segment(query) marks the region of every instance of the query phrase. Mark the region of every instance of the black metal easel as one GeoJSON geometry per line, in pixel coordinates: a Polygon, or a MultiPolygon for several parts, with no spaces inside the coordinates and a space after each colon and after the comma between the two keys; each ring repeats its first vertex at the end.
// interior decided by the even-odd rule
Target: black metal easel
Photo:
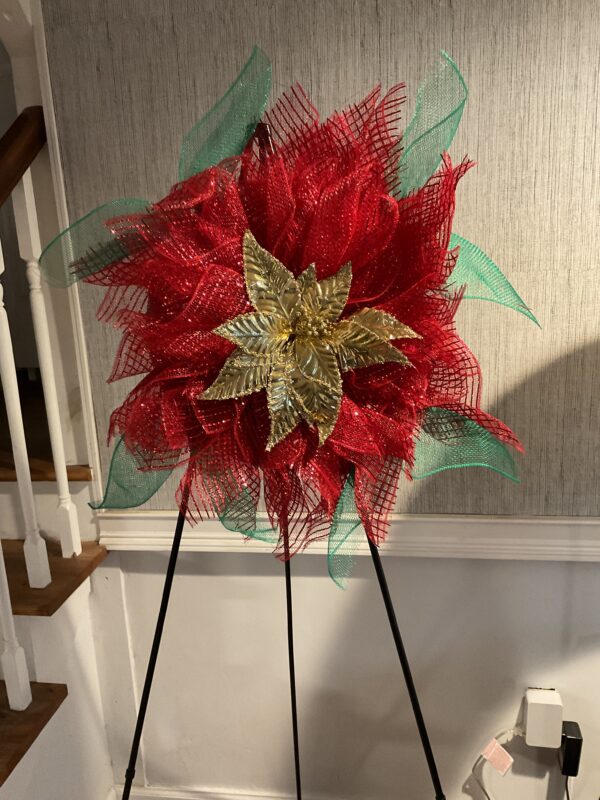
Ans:
{"type": "Polygon", "coordinates": [[[165,578],[162,597],[146,674],[133,738],[128,766],[125,775],[125,781],[122,800],[129,800],[134,777],[137,758],[143,728],[160,645],[180,546],[185,519],[185,514],[187,507],[188,497],[185,493],[182,502],[182,506],[178,516],[169,560],[165,578]]]}
{"type": "Polygon", "coordinates": [[[285,562],[286,595],[287,613],[287,629],[290,685],[291,705],[292,727],[295,771],[296,793],[297,800],[301,800],[302,796],[301,785],[300,760],[299,747],[298,722],[296,694],[295,667],[294,651],[293,624],[292,594],[290,560],[288,558],[285,562]]]}
{"type": "MultiPolygon", "coordinates": [[[[185,494],[177,520],[172,546],[164,583],[163,592],[140,703],[125,780],[122,800],[129,800],[135,772],[137,757],[161,641],[183,530],[188,498],[185,494]]],[[[369,546],[383,598],[416,722],[435,792],[435,800],[446,800],[444,795],[409,664],[400,633],[387,582],[377,547],[369,539],[369,546]]],[[[301,783],[294,651],[292,591],[290,561],[288,557],[285,562],[288,649],[292,724],[296,790],[297,800],[302,798],[301,783]]]]}
{"type": "Polygon", "coordinates": [[[377,546],[368,538],[371,554],[397,651],[419,734],[435,792],[435,800],[446,800],[442,787],[418,697],[412,676],[410,667],[398,625],[393,604],[377,546]]]}
{"type": "MultiPolygon", "coordinates": [[[[168,565],[165,577],[164,587],[151,649],[131,747],[130,756],[126,771],[122,800],[129,800],[136,769],[136,763],[152,685],[174,577],[182,536],[188,499],[186,493],[182,500],[181,509],[178,516],[168,565]]],[[[297,800],[302,800],[301,788],[300,765],[294,653],[292,592],[290,562],[288,557],[285,562],[288,649],[292,722],[295,774],[297,800]]]]}

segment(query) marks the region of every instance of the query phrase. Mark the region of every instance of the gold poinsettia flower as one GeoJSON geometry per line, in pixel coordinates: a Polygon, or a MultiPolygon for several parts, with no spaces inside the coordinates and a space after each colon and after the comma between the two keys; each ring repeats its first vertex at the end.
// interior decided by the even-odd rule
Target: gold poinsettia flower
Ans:
{"type": "Polygon", "coordinates": [[[338,418],[342,396],[341,372],[387,362],[394,362],[409,366],[409,359],[389,340],[421,337],[389,313],[372,308],[364,308],[344,319],[339,320],[347,302],[352,279],[351,264],[347,263],[334,275],[321,281],[316,280],[315,264],[311,264],[297,279],[282,263],[260,246],[250,231],[246,231],[243,240],[243,254],[245,281],[249,299],[257,311],[239,315],[212,331],[238,346],[225,362],[215,381],[200,396],[204,399],[235,399],[266,388],[271,427],[267,450],[271,449],[294,429],[302,418],[318,428],[320,445],[331,435],[338,418]]]}

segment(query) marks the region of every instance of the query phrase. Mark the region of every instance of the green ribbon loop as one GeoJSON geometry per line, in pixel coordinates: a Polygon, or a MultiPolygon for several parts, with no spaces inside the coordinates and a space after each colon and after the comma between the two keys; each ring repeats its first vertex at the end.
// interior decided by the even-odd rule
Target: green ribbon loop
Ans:
{"type": "Polygon", "coordinates": [[[442,154],[449,149],[461,119],[468,94],[467,86],[457,66],[447,53],[442,51],[440,59],[418,90],[415,111],[405,131],[403,141],[404,149],[399,164],[400,196],[405,197],[411,192],[422,187],[436,171],[441,161],[442,154]]]}
{"type": "Polygon", "coordinates": [[[179,163],[179,180],[182,181],[220,162],[226,158],[241,154],[246,146],[265,110],[270,92],[271,84],[271,65],[266,55],[259,48],[255,47],[249,59],[236,79],[226,93],[208,113],[199,121],[193,127],[184,138],[181,149],[179,163]]]}
{"type": "Polygon", "coordinates": [[[494,302],[512,309],[524,315],[539,326],[539,322],[498,267],[480,248],[457,234],[453,233],[450,238],[449,249],[460,248],[458,258],[453,271],[448,281],[448,285],[465,286],[464,299],[476,299],[494,302]]]}
{"type": "MultiPolygon", "coordinates": [[[[266,107],[271,85],[271,65],[265,54],[258,48],[254,48],[250,58],[226,94],[187,134],[182,145],[179,164],[179,179],[183,180],[229,157],[240,154],[248,142],[266,107]]],[[[123,198],[101,205],[72,224],[47,245],[39,259],[42,273],[49,285],[64,288],[130,255],[122,241],[128,237],[117,238],[107,224],[110,219],[145,212],[149,205],[148,201],[136,198],[123,198]]]]}
{"type": "Polygon", "coordinates": [[[277,531],[268,525],[259,525],[257,518],[256,506],[250,492],[244,488],[235,499],[228,503],[224,511],[219,515],[219,519],[223,526],[230,531],[240,533],[247,537],[274,544],[278,541],[279,535],[277,531]]]}
{"type": "Polygon", "coordinates": [[[107,509],[120,509],[138,507],[150,499],[172,474],[173,469],[159,470],[146,470],[140,469],[140,459],[135,454],[128,450],[122,437],[118,441],[113,452],[104,497],[99,504],[90,503],[91,508],[96,510],[107,509]]]}
{"type": "Polygon", "coordinates": [[[124,244],[116,238],[108,223],[111,219],[145,212],[149,204],[147,200],[136,198],[121,198],[97,207],[56,236],[44,249],[39,260],[41,271],[47,282],[53,286],[64,288],[126,257],[128,253],[124,244]]]}
{"type": "Polygon", "coordinates": [[[352,472],[347,479],[337,504],[332,521],[328,539],[328,567],[329,575],[340,588],[346,588],[347,581],[352,572],[354,561],[354,556],[363,534],[362,526],[355,503],[354,490],[354,476],[352,472]]]}
{"type": "Polygon", "coordinates": [[[467,467],[485,467],[502,475],[517,483],[519,482],[515,463],[507,447],[484,428],[473,421],[449,409],[433,407],[427,410],[420,435],[416,443],[414,465],[412,469],[412,478],[421,479],[445,470],[467,467]]]}

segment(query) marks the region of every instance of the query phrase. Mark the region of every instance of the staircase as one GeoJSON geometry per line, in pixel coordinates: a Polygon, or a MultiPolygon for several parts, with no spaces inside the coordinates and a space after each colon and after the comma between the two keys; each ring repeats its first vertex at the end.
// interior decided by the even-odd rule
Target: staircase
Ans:
{"type": "Polygon", "coordinates": [[[64,384],[58,387],[54,371],[58,344],[51,334],[46,307],[48,293],[41,282],[38,258],[42,248],[38,222],[36,167],[46,182],[38,156],[45,151],[46,135],[34,35],[28,3],[17,0],[4,0],[0,17],[0,40],[9,54],[18,113],[7,130],[0,129],[0,207],[12,199],[18,248],[4,264],[0,240],[0,273],[23,270],[26,280],[40,371],[16,369],[9,321],[0,282],[0,487],[0,679],[0,793],[0,800],[72,800],[113,797],[113,782],[106,744],[89,604],[90,578],[108,553],[93,541],[81,541],[79,515],[87,497],[72,500],[70,483],[77,481],[87,487],[93,476],[88,464],[68,464],[62,426],[71,422],[64,384]],[[41,532],[51,527],[61,538],[55,542],[41,532]],[[38,481],[46,484],[40,492],[38,481]],[[48,498],[48,482],[53,496],[48,498]]]}
{"type": "Polygon", "coordinates": [[[5,539],[1,542],[16,630],[25,654],[28,674],[34,679],[28,684],[32,699],[24,710],[11,710],[5,682],[0,681],[0,800],[79,800],[84,797],[111,797],[112,773],[107,755],[90,612],[90,578],[107,556],[106,550],[94,542],[83,542],[81,555],[63,559],[59,543],[48,542],[48,557],[52,582],[44,588],[34,589],[29,586],[22,541],[5,539]],[[88,779],[105,787],[98,795],[97,788],[86,790],[88,779]]]}
{"type": "MultiPolygon", "coordinates": [[[[22,541],[4,539],[2,543],[13,613],[17,617],[53,617],[86,582],[92,573],[104,560],[107,554],[105,549],[93,542],[83,542],[81,554],[68,559],[63,559],[58,543],[48,543],[48,554],[52,582],[46,587],[34,590],[29,586],[22,541]]],[[[31,682],[32,700],[25,710],[10,710],[6,686],[2,680],[0,684],[0,790],[15,768],[26,754],[67,697],[68,687],[65,683],[31,682]]],[[[35,663],[35,648],[41,644],[32,640],[37,633],[25,624],[29,639],[32,643],[32,659],[35,663]]],[[[60,630],[60,624],[48,627],[51,638],[60,630]]]]}
{"type": "Polygon", "coordinates": [[[66,697],[68,692],[67,686],[63,684],[39,683],[33,683],[31,687],[33,699],[31,704],[26,712],[10,711],[5,683],[0,681],[0,787],[4,784],[9,776],[37,738],[42,730],[58,709],[66,697]]]}

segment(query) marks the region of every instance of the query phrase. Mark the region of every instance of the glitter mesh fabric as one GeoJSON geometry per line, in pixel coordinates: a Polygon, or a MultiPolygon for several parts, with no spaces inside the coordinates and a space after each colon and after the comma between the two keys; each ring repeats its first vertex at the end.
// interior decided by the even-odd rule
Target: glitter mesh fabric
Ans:
{"type": "MultiPolygon", "coordinates": [[[[218,516],[227,528],[274,543],[276,555],[286,560],[315,540],[329,536],[330,573],[343,581],[359,522],[376,545],[385,539],[401,473],[418,477],[455,466],[482,465],[514,478],[514,465],[504,445],[521,446],[509,428],[480,409],[480,371],[477,361],[455,330],[454,318],[465,290],[460,281],[473,261],[467,244],[450,237],[457,184],[472,164],[466,160],[453,164],[445,151],[458,124],[466,96],[463,79],[448,56],[420,93],[415,114],[403,140],[400,123],[406,93],[402,84],[383,94],[378,87],[356,105],[322,120],[301,87],[295,85],[262,115],[271,69],[257,50],[226,97],[186,136],[180,166],[181,181],[158,203],[108,204],[75,225],[42,255],[42,267],[60,283],[80,279],[107,288],[97,316],[123,333],[110,380],[144,375],[110,419],[110,436],[119,438],[102,507],[120,507],[142,503],[177,466],[184,470],[177,496],[192,521],[218,516]],[[316,430],[304,422],[268,452],[269,415],[264,391],[233,400],[204,400],[200,396],[213,382],[235,346],[212,331],[230,319],[252,310],[243,279],[242,239],[247,230],[296,277],[314,262],[318,281],[335,274],[347,261],[352,263],[352,285],[342,318],[368,307],[388,312],[420,335],[401,344],[412,366],[390,363],[344,372],[341,410],[334,431],[320,447],[316,430]],[[269,522],[256,514],[262,496],[269,522]],[[67,270],[56,267],[70,253],[67,270]],[[261,114],[264,125],[253,134],[261,114]]],[[[490,294],[512,286],[491,280],[490,294]]]]}

